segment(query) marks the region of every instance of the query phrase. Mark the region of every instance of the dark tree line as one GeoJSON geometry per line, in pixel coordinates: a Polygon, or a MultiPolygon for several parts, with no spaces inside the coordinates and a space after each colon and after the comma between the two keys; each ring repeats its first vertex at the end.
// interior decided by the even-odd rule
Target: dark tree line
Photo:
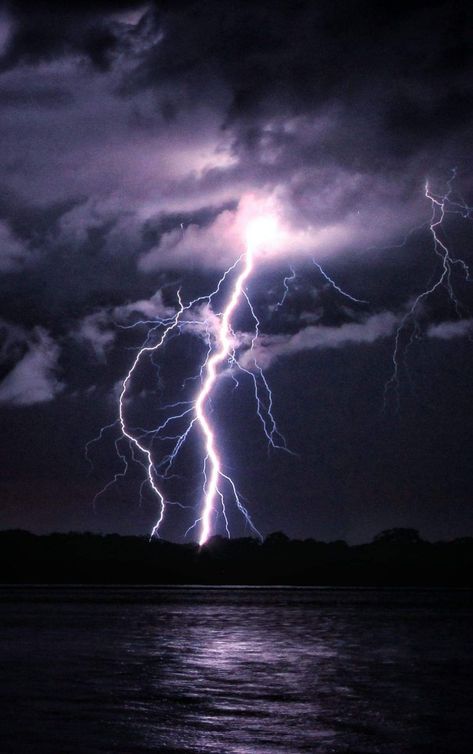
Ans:
{"type": "Polygon", "coordinates": [[[313,539],[291,540],[281,532],[273,533],[262,542],[252,538],[228,539],[218,536],[212,537],[203,548],[194,543],[177,544],[161,540],[149,541],[146,537],[70,533],[39,536],[20,530],[0,531],[0,583],[190,584],[308,585],[379,586],[473,586],[473,538],[468,537],[446,542],[431,543],[423,540],[414,529],[391,529],[378,534],[371,543],[352,546],[343,541],[324,543],[313,539]]]}

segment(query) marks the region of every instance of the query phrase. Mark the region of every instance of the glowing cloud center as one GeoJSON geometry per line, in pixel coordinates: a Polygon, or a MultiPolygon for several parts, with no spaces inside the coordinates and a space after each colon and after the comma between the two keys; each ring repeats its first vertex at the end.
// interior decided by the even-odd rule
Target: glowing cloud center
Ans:
{"type": "Polygon", "coordinates": [[[281,232],[275,215],[264,215],[249,221],[246,228],[246,232],[247,254],[252,255],[257,251],[261,251],[268,247],[272,247],[276,245],[281,232]]]}

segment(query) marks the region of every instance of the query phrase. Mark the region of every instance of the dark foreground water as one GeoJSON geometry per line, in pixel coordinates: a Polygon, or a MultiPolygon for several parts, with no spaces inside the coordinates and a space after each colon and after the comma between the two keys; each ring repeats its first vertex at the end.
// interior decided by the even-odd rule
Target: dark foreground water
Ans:
{"type": "Polygon", "coordinates": [[[163,588],[23,588],[0,588],[1,645],[0,650],[0,754],[93,754],[97,752],[148,752],[220,754],[295,754],[311,752],[455,754],[472,751],[472,601],[468,592],[395,590],[163,588]]]}

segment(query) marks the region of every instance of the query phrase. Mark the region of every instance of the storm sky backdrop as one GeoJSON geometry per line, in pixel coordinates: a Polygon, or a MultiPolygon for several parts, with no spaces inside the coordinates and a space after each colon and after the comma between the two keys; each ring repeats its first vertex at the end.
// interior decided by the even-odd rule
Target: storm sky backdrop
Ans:
{"type": "MultiPolygon", "coordinates": [[[[214,395],[214,414],[227,464],[262,534],[281,529],[291,536],[366,541],[383,528],[414,526],[429,540],[472,535],[473,288],[455,265],[451,279],[461,305],[454,307],[443,287],[418,308],[417,327],[406,332],[411,345],[401,359],[399,397],[383,388],[391,376],[395,332],[414,299],[440,273],[429,225],[432,210],[424,185],[441,196],[452,186],[454,206],[473,205],[473,70],[470,3],[327,1],[173,2],[14,0],[0,4],[0,469],[0,527],[35,530],[86,530],[148,534],[156,520],[156,502],[146,488],[140,504],[141,467],[131,460],[128,474],[91,505],[95,494],[122,468],[114,453],[114,429],[91,448],[92,470],[84,455],[85,444],[116,419],[117,388],[146,332],[126,325],[174,311],[179,286],[184,300],[210,292],[223,272],[242,251],[242,231],[249,206],[270,203],[280,214],[290,240],[262,262],[248,289],[263,326],[256,350],[274,394],[274,415],[295,456],[268,450],[254,413],[251,385],[244,382],[238,393],[226,377],[214,395]],[[313,259],[346,291],[367,304],[350,301],[328,284],[313,259]],[[283,307],[278,307],[291,266],[296,271],[283,307]]],[[[202,349],[194,338],[172,343],[158,377],[155,368],[144,369],[132,390],[137,421],[145,418],[159,398],[176,398],[171,389],[197,368],[202,349]]],[[[449,212],[441,233],[453,256],[473,265],[473,222],[467,211],[449,212]]],[[[198,505],[197,435],[182,458],[183,494],[198,505]]],[[[173,507],[161,536],[181,542],[189,514],[173,507]]],[[[235,521],[235,534],[244,534],[243,522],[235,521]]]]}

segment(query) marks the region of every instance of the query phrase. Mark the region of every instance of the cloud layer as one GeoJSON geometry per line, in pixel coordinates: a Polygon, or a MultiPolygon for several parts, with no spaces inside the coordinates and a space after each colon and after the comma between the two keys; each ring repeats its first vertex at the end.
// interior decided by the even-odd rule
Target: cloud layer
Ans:
{"type": "MultiPolygon", "coordinates": [[[[473,115],[472,58],[466,32],[469,9],[444,3],[379,6],[376,2],[317,3],[221,2],[135,2],[131,0],[72,1],[66,11],[57,0],[42,0],[33,7],[22,0],[9,0],[0,16],[0,161],[2,165],[0,204],[0,288],[4,302],[3,316],[31,333],[40,325],[57,343],[74,342],[103,362],[116,337],[115,323],[132,312],[153,316],[174,311],[173,293],[166,302],[153,291],[188,278],[191,298],[198,280],[201,294],[244,249],[247,223],[257,214],[272,213],[279,219],[278,239],[262,251],[264,263],[293,264],[305,258],[345,260],[356,273],[357,264],[377,266],[380,292],[386,277],[382,253],[366,251],[399,242],[412,227],[429,223],[430,205],[423,194],[426,176],[443,191],[451,166],[459,164],[459,188],[467,193],[473,115]]],[[[259,346],[262,362],[303,349],[361,341],[390,332],[396,315],[384,310],[400,311],[431,272],[413,283],[401,270],[389,289],[392,301],[380,301],[363,321],[318,321],[319,313],[297,310],[295,332],[269,333],[259,346]]],[[[445,338],[468,330],[466,324],[450,324],[448,312],[440,312],[428,335],[445,338]]],[[[44,345],[31,346],[35,358],[44,351],[44,345]]],[[[53,346],[51,364],[58,358],[53,346]]]]}
{"type": "Polygon", "coordinates": [[[303,351],[324,348],[339,348],[352,344],[371,344],[380,339],[392,335],[399,318],[389,311],[366,318],[364,321],[346,323],[338,327],[319,326],[309,325],[293,335],[283,335],[263,336],[258,340],[254,349],[246,351],[240,360],[243,366],[250,369],[256,364],[266,370],[276,359],[290,356],[303,351]]]}

